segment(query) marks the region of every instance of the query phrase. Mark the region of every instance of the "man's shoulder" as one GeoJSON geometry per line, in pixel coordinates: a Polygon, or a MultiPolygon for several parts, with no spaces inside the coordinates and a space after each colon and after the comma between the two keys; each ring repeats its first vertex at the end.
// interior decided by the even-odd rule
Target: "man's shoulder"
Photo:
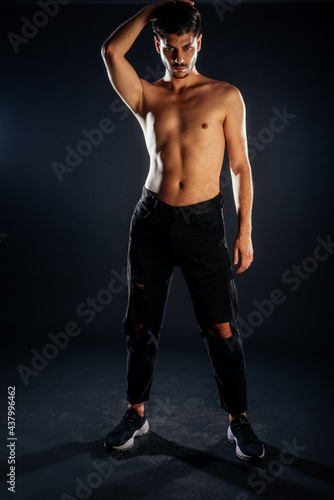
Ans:
{"type": "Polygon", "coordinates": [[[223,98],[231,100],[238,99],[241,95],[239,89],[235,86],[225,81],[221,81],[206,77],[201,76],[201,85],[206,86],[209,91],[214,93],[223,98]]]}
{"type": "Polygon", "coordinates": [[[221,92],[228,96],[232,98],[235,96],[241,95],[239,89],[235,86],[225,81],[220,81],[207,78],[206,80],[208,81],[208,85],[212,85],[212,87],[215,87],[218,92],[221,92]]]}
{"type": "Polygon", "coordinates": [[[229,83],[222,81],[216,81],[216,95],[218,96],[219,100],[223,100],[225,105],[229,108],[233,109],[242,108],[244,104],[242,95],[239,89],[235,86],[229,83]]]}

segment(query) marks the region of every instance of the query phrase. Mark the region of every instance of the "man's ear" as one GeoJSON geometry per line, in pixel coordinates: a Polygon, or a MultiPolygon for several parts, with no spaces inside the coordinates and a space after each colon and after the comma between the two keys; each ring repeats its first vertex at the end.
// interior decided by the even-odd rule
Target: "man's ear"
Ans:
{"type": "Polygon", "coordinates": [[[159,36],[154,36],[155,46],[158,53],[160,54],[160,41],[158,37],[159,36]]]}
{"type": "Polygon", "coordinates": [[[202,34],[200,34],[197,39],[197,51],[199,52],[201,49],[202,38],[202,34]]]}

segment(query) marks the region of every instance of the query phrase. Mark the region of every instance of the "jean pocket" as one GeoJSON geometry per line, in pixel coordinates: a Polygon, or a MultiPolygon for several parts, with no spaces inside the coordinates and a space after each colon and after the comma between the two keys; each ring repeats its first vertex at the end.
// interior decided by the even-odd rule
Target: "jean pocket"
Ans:
{"type": "Polygon", "coordinates": [[[137,204],[134,211],[134,216],[141,219],[147,218],[151,213],[153,209],[153,207],[148,205],[143,202],[145,201],[140,200],[137,204]]]}

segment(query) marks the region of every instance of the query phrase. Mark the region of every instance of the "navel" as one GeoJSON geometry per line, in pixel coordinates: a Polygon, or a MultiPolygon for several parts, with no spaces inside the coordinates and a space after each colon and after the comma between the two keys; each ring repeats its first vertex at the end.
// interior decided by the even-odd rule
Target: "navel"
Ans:
{"type": "Polygon", "coordinates": [[[208,128],[208,125],[206,123],[202,123],[202,128],[204,129],[208,128]]]}

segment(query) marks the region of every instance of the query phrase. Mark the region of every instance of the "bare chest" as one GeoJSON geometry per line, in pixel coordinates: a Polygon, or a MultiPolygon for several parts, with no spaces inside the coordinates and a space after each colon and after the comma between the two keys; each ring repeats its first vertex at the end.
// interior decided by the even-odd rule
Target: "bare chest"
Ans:
{"type": "Polygon", "coordinates": [[[161,92],[156,99],[151,99],[147,106],[146,121],[147,133],[153,132],[157,139],[173,136],[184,137],[194,134],[200,134],[206,131],[214,132],[222,129],[222,125],[224,120],[224,111],[223,106],[220,106],[214,95],[199,93],[195,92],[175,97],[167,92],[161,92]]]}

